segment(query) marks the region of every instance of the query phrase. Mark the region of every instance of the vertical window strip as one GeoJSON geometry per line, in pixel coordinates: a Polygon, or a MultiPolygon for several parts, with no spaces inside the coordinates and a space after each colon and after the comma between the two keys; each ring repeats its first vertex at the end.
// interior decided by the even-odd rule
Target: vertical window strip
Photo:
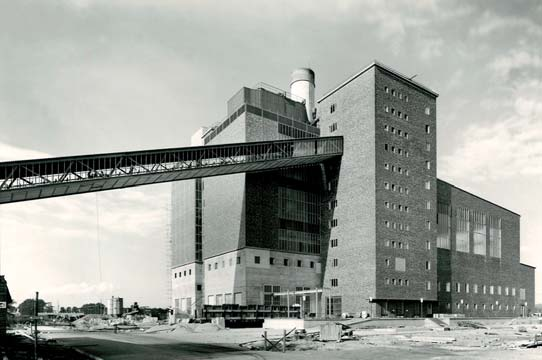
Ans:
{"type": "Polygon", "coordinates": [[[474,211],[472,212],[473,222],[473,238],[474,246],[473,250],[474,254],[486,255],[486,215],[483,213],[474,211]]]}
{"type": "Polygon", "coordinates": [[[470,243],[470,236],[469,238],[470,227],[469,210],[464,208],[457,208],[456,211],[457,226],[456,229],[456,251],[465,252],[469,253],[470,243]]]}
{"type": "Polygon", "coordinates": [[[438,203],[437,224],[437,247],[447,249],[451,249],[451,243],[450,239],[451,233],[451,209],[449,205],[442,203],[438,203]]]}
{"type": "Polygon", "coordinates": [[[490,217],[489,221],[490,225],[489,238],[489,256],[494,257],[501,258],[501,219],[497,217],[490,217]]]}

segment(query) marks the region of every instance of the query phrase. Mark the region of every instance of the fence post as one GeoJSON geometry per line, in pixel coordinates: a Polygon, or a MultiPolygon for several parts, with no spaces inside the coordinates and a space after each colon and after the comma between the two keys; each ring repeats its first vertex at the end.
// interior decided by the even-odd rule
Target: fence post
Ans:
{"type": "Polygon", "coordinates": [[[282,348],[282,352],[284,353],[285,352],[286,340],[286,330],[283,330],[282,348]]]}
{"type": "Polygon", "coordinates": [[[264,331],[264,350],[267,351],[267,331],[264,331]]]}

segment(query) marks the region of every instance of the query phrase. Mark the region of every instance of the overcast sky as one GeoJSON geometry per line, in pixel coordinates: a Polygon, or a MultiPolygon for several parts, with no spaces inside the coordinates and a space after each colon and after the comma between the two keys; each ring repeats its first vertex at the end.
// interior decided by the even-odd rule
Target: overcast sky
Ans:
{"type": "MultiPolygon", "coordinates": [[[[538,1],[312,1],[248,1],[88,0],[56,1],[0,0],[0,161],[27,158],[183,146],[188,145],[191,134],[201,126],[214,124],[226,115],[226,101],[241,87],[263,82],[287,89],[291,70],[309,65],[316,71],[317,97],[375,59],[415,78],[441,95],[438,99],[438,176],[521,214],[521,261],[542,269],[542,180],[542,3],[538,1]]],[[[14,298],[20,302],[38,290],[46,300],[66,306],[94,302],[115,295],[147,305],[166,305],[166,244],[169,185],[159,185],[133,189],[0,206],[1,273],[5,275],[14,298]],[[97,227],[101,246],[101,267],[98,257],[97,227]]],[[[537,270],[537,302],[542,302],[542,273],[537,270]]]]}

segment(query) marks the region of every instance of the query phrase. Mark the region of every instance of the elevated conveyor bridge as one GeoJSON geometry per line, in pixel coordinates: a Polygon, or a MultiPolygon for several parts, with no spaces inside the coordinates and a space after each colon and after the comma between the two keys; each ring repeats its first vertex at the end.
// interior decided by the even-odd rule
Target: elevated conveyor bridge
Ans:
{"type": "Polygon", "coordinates": [[[231,174],[263,171],[309,164],[317,164],[333,158],[339,158],[343,152],[343,137],[321,137],[272,141],[177,148],[52,158],[18,161],[0,162],[0,204],[71,195],[189,179],[231,174]]]}

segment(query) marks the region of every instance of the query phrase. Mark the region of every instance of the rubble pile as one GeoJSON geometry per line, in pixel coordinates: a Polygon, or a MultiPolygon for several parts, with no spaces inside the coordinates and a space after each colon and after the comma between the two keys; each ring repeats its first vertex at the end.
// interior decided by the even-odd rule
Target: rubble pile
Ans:
{"type": "Polygon", "coordinates": [[[71,323],[77,330],[84,331],[116,330],[122,330],[142,328],[151,328],[154,326],[158,325],[158,320],[156,317],[144,316],[128,316],[125,318],[117,318],[106,315],[99,315],[89,314],[71,323]]]}

